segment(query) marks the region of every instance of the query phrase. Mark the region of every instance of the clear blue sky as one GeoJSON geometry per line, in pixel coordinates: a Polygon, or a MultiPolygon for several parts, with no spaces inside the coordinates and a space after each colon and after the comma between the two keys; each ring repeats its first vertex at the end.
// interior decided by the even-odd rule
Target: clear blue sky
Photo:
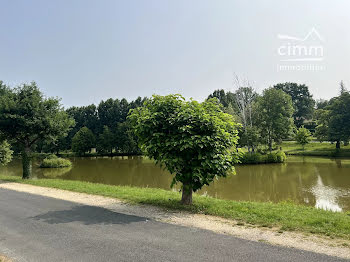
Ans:
{"type": "Polygon", "coordinates": [[[341,79],[350,87],[350,1],[284,1],[184,0],[132,1],[102,0],[35,0],[29,1],[1,0],[0,46],[0,79],[11,85],[34,80],[47,95],[61,97],[65,106],[91,104],[110,97],[133,99],[139,96],[148,96],[155,94],[181,93],[185,96],[201,100],[214,90],[221,88],[232,91],[232,77],[234,73],[249,79],[259,91],[277,82],[293,81],[307,84],[316,98],[330,98],[338,93],[338,85],[341,79]],[[281,43],[277,36],[284,34],[303,38],[312,28],[316,28],[323,40],[325,70],[320,72],[298,71],[278,72],[276,69],[280,59],[276,52],[281,43]]]}

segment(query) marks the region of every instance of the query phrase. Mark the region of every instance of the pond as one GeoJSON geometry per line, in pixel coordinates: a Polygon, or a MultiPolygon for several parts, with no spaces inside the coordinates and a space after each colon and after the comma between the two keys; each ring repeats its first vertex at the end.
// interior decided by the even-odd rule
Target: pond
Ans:
{"type": "MultiPolygon", "coordinates": [[[[288,201],[334,211],[350,211],[350,159],[336,159],[309,157],[293,157],[289,156],[287,163],[281,164],[247,165],[240,165],[236,167],[236,175],[225,178],[221,178],[209,186],[204,187],[198,194],[208,195],[216,198],[247,201],[269,201],[273,202],[288,201]]],[[[54,178],[85,181],[114,185],[126,185],[167,189],[170,190],[172,176],[167,172],[154,164],[151,160],[140,157],[92,157],[90,158],[72,158],[73,167],[61,169],[44,169],[38,168],[38,163],[34,164],[33,171],[38,178],[54,178]]],[[[15,159],[8,166],[0,168],[1,174],[20,176],[22,171],[20,160],[15,159]]]]}

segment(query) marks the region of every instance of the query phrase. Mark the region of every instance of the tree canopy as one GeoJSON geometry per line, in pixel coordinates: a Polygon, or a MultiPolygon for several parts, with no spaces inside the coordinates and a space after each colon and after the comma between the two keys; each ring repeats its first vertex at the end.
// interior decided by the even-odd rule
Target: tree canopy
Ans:
{"type": "Polygon", "coordinates": [[[271,151],[273,142],[280,141],[283,139],[288,137],[291,133],[294,125],[292,116],[293,114],[293,106],[291,97],[283,91],[278,89],[272,88],[264,89],[262,97],[258,97],[257,101],[255,105],[256,119],[256,124],[259,128],[261,135],[261,137],[265,139],[266,143],[269,147],[270,152],[271,151]]]}
{"type": "Polygon", "coordinates": [[[297,131],[295,135],[295,139],[297,143],[301,144],[304,150],[305,145],[309,143],[311,140],[311,132],[303,126],[302,125],[297,131]]]}
{"type": "Polygon", "coordinates": [[[15,143],[20,147],[22,152],[23,172],[23,178],[30,178],[32,174],[31,171],[31,152],[34,146],[41,140],[53,141],[59,137],[65,136],[70,128],[74,124],[74,120],[67,115],[60,103],[60,100],[56,98],[46,98],[39,89],[35,82],[28,84],[24,84],[13,89],[1,84],[0,109],[0,131],[11,143],[15,143]]]}
{"type": "Polygon", "coordinates": [[[309,91],[309,87],[304,84],[300,84],[287,82],[285,83],[280,83],[275,85],[274,87],[283,91],[290,95],[293,103],[294,111],[293,116],[295,125],[298,127],[302,126],[306,120],[312,119],[314,110],[315,102],[312,96],[309,91]]]}
{"type": "Polygon", "coordinates": [[[172,185],[178,182],[182,183],[182,204],[188,204],[192,203],[192,191],[196,191],[213,181],[215,177],[226,176],[228,172],[233,171],[233,166],[237,160],[236,146],[238,138],[238,124],[235,123],[232,116],[223,112],[216,100],[208,100],[202,103],[199,103],[193,100],[187,101],[179,95],[170,95],[166,96],[153,96],[143,107],[132,110],[129,118],[143,150],[145,154],[166,167],[168,171],[174,175],[172,185]]]}
{"type": "Polygon", "coordinates": [[[72,151],[81,155],[84,155],[86,152],[91,151],[91,148],[95,147],[95,137],[93,133],[90,129],[86,127],[82,127],[74,136],[72,140],[72,151]]]}

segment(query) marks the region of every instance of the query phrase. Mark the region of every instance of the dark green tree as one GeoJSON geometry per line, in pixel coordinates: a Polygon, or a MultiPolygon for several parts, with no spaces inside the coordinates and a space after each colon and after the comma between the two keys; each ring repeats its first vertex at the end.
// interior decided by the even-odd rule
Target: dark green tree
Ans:
{"type": "Polygon", "coordinates": [[[53,98],[45,98],[42,93],[34,82],[30,84],[24,84],[14,89],[2,86],[0,101],[0,132],[10,141],[17,144],[21,149],[22,153],[23,173],[23,178],[32,178],[32,148],[41,140],[53,140],[57,138],[66,135],[68,131],[74,124],[74,120],[68,116],[61,106],[59,99],[53,98]]]}
{"type": "Polygon", "coordinates": [[[164,165],[170,173],[174,174],[172,185],[178,182],[182,183],[182,204],[192,204],[192,192],[201,189],[204,185],[208,185],[217,177],[226,176],[229,171],[233,171],[233,166],[237,159],[236,146],[238,138],[238,126],[234,121],[232,116],[223,112],[216,100],[210,100],[200,103],[192,100],[187,101],[179,95],[170,95],[166,96],[153,96],[150,100],[146,102],[144,107],[132,110],[129,118],[145,154],[151,158],[155,159],[157,163],[164,165]]]}
{"type": "Polygon", "coordinates": [[[270,151],[272,151],[272,146],[274,142],[279,141],[288,137],[292,132],[294,126],[293,121],[293,106],[292,101],[290,96],[283,91],[278,89],[273,88],[269,88],[264,90],[263,95],[257,99],[255,106],[255,111],[257,115],[255,124],[259,127],[261,137],[268,146],[270,151]]]}
{"type": "Polygon", "coordinates": [[[211,99],[214,98],[218,99],[219,103],[223,106],[225,112],[231,114],[231,115],[235,115],[238,114],[238,106],[237,106],[235,94],[229,91],[227,92],[226,93],[223,89],[219,90],[220,89],[216,90],[211,94],[209,95],[207,99],[211,99]]]}
{"type": "Polygon", "coordinates": [[[259,129],[255,126],[247,126],[245,130],[243,129],[240,130],[239,137],[240,135],[239,144],[241,147],[245,146],[247,147],[249,152],[254,152],[256,148],[259,144],[260,142],[260,138],[259,129]]]}
{"type": "Polygon", "coordinates": [[[301,127],[304,124],[305,120],[309,120],[312,119],[314,111],[315,102],[311,95],[307,86],[303,84],[292,83],[286,82],[288,83],[280,83],[275,85],[274,87],[283,91],[290,95],[293,103],[294,108],[293,119],[294,117],[294,122],[297,127],[301,127]]]}
{"type": "Polygon", "coordinates": [[[328,118],[328,137],[330,141],[336,141],[336,149],[340,149],[340,141],[348,142],[350,138],[350,96],[349,92],[345,91],[338,97],[331,99],[329,106],[325,108],[328,110],[327,116],[328,118]]]}
{"type": "Polygon", "coordinates": [[[327,109],[328,102],[327,104],[324,108],[323,106],[315,111],[316,125],[317,125],[315,131],[315,136],[317,139],[317,140],[321,142],[329,140],[329,110],[325,109],[326,107],[327,109]]]}
{"type": "Polygon", "coordinates": [[[130,121],[124,121],[126,122],[118,123],[117,125],[115,135],[115,143],[117,150],[119,153],[130,154],[138,154],[142,153],[138,145],[137,138],[133,131],[131,130],[130,121]]]}
{"type": "Polygon", "coordinates": [[[82,127],[74,136],[72,140],[72,151],[80,155],[84,155],[87,152],[91,152],[91,148],[95,147],[95,137],[91,130],[90,129],[86,127],[82,127]]]}
{"type": "Polygon", "coordinates": [[[103,131],[99,136],[97,146],[97,150],[100,152],[107,152],[111,154],[112,154],[113,150],[113,149],[115,146],[115,134],[112,132],[111,131],[108,126],[104,126],[103,131]]]}

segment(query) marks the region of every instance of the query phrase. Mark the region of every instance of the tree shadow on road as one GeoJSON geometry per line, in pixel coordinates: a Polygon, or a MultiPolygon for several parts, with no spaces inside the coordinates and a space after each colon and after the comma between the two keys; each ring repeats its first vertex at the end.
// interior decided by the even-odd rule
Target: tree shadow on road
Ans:
{"type": "Polygon", "coordinates": [[[51,224],[55,224],[77,222],[81,222],[86,225],[101,224],[128,224],[136,222],[146,222],[147,218],[132,215],[128,215],[111,211],[107,209],[99,207],[89,206],[75,206],[68,210],[51,211],[31,218],[37,220],[41,220],[47,223],[51,224]]]}

